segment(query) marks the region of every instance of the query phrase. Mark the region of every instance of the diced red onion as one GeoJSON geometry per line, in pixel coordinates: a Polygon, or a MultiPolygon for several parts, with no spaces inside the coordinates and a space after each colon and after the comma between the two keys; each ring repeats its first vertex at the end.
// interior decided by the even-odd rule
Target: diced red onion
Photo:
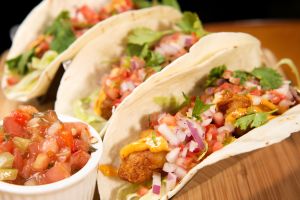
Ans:
{"type": "Polygon", "coordinates": [[[177,176],[173,173],[168,173],[166,184],[166,188],[167,192],[175,188],[177,181],[177,176]]]}
{"type": "Polygon", "coordinates": [[[223,113],[219,112],[216,112],[213,117],[213,119],[216,125],[221,126],[224,124],[224,117],[223,113]]]}
{"type": "Polygon", "coordinates": [[[175,171],[177,166],[175,164],[166,162],[163,167],[163,171],[170,173],[170,172],[174,172],[175,171]]]}
{"type": "Polygon", "coordinates": [[[174,146],[178,146],[180,143],[180,142],[173,132],[172,132],[166,124],[162,124],[158,126],[158,130],[166,140],[168,140],[170,144],[174,146]]]}
{"type": "Polygon", "coordinates": [[[135,84],[134,86],[133,82],[129,81],[125,81],[121,84],[120,89],[121,87],[121,92],[132,91],[135,89],[135,84]]]}
{"type": "Polygon", "coordinates": [[[187,154],[188,150],[187,146],[186,148],[185,146],[180,153],[180,156],[183,158],[185,158],[187,154]]]}
{"type": "Polygon", "coordinates": [[[161,183],[161,174],[156,172],[154,172],[153,175],[152,191],[154,194],[160,195],[161,183]]]}
{"type": "Polygon", "coordinates": [[[253,95],[252,97],[252,101],[253,105],[259,105],[261,103],[262,97],[253,95]]]}
{"type": "Polygon", "coordinates": [[[211,125],[212,119],[213,118],[209,118],[207,119],[206,119],[202,121],[201,126],[204,126],[205,127],[209,125],[210,123],[211,125]]]}
{"type": "Polygon", "coordinates": [[[193,124],[189,121],[187,121],[187,124],[190,130],[191,134],[194,139],[198,144],[199,149],[203,149],[204,148],[204,144],[199,134],[197,129],[195,128],[194,128],[193,124]]]}
{"type": "Polygon", "coordinates": [[[218,133],[218,134],[226,132],[230,132],[229,133],[233,131],[234,129],[234,128],[231,124],[227,124],[217,129],[218,133]]]}
{"type": "Polygon", "coordinates": [[[180,148],[178,147],[176,148],[175,148],[169,152],[166,156],[167,161],[171,163],[175,163],[175,162],[178,157],[180,152],[180,148]]]}
{"type": "Polygon", "coordinates": [[[187,171],[181,167],[178,166],[175,171],[176,176],[181,179],[184,178],[184,177],[187,173],[187,171]]]}
{"type": "Polygon", "coordinates": [[[194,141],[192,140],[189,144],[189,150],[190,152],[194,152],[198,147],[198,144],[194,141]]]}
{"type": "Polygon", "coordinates": [[[216,85],[219,86],[226,82],[226,79],[220,78],[222,79],[218,79],[216,82],[216,85]]]}
{"type": "Polygon", "coordinates": [[[185,141],[186,137],[186,133],[180,130],[179,129],[176,133],[176,136],[181,143],[184,141],[185,141]]]}

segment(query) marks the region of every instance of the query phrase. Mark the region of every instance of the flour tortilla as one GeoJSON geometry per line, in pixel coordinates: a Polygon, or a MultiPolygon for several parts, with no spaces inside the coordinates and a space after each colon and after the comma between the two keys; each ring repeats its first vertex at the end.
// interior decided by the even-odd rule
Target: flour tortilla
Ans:
{"type": "MultiPolygon", "coordinates": [[[[79,50],[89,41],[95,38],[100,33],[110,28],[111,25],[117,21],[124,21],[125,18],[129,20],[135,17],[131,16],[143,17],[150,16],[152,12],[169,12],[170,16],[162,16],[171,19],[175,16],[179,16],[181,14],[176,10],[174,8],[161,6],[154,7],[126,12],[111,17],[95,25],[79,38],[46,67],[34,86],[30,90],[22,91],[12,91],[8,89],[6,79],[8,72],[8,67],[6,64],[4,71],[4,75],[2,79],[2,87],[6,98],[25,102],[42,95],[46,93],[61,63],[74,57],[79,50]]],[[[21,25],[17,32],[10,50],[7,59],[13,58],[23,53],[27,46],[39,36],[59,14],[62,10],[74,11],[78,7],[85,4],[93,8],[101,8],[109,2],[108,0],[43,0],[38,6],[34,8],[21,25]]]]}
{"type": "MultiPolygon", "coordinates": [[[[156,30],[164,30],[169,29],[180,19],[181,15],[175,15],[170,19],[170,13],[165,8],[163,12],[157,13],[153,12],[151,17],[142,18],[132,16],[132,20],[117,21],[113,24],[111,22],[111,29],[107,29],[99,33],[98,37],[88,43],[76,56],[62,78],[58,91],[55,106],[56,111],[63,114],[74,116],[73,106],[75,101],[86,97],[95,91],[100,88],[100,82],[104,74],[108,73],[111,70],[110,63],[120,56],[124,51],[126,38],[129,32],[136,27],[147,27],[156,30]],[[118,32],[114,30],[118,28],[118,32]],[[109,39],[114,37],[114,40],[109,39]]],[[[189,53],[176,60],[154,76],[163,72],[165,77],[172,76],[185,70],[190,70],[189,66],[195,65],[204,61],[210,58],[217,52],[225,49],[251,45],[253,43],[258,44],[254,47],[259,51],[259,41],[250,35],[242,33],[227,33],[212,33],[202,38],[195,44],[191,48],[189,53]]],[[[143,84],[149,81],[147,80],[143,84]]]]}
{"type": "MultiPolygon", "coordinates": [[[[231,70],[241,69],[250,71],[254,68],[262,65],[262,60],[260,44],[255,38],[251,38],[247,43],[233,46],[229,46],[217,52],[203,62],[197,62],[197,53],[202,51],[194,51],[202,45],[197,45],[192,48],[190,53],[175,62],[169,66],[169,70],[165,70],[158,74],[149,78],[147,82],[141,85],[127,98],[123,102],[116,110],[111,118],[106,131],[104,139],[104,150],[100,164],[111,164],[118,167],[120,163],[119,153],[121,148],[130,143],[137,140],[149,114],[162,111],[162,108],[152,100],[156,97],[182,97],[182,91],[186,94],[197,94],[197,91],[203,82],[202,78],[207,75],[212,68],[225,64],[231,70]],[[187,61],[186,58],[192,59],[187,61]]],[[[175,195],[201,168],[232,156],[264,147],[280,141],[288,137],[292,133],[300,130],[300,107],[299,105],[284,113],[283,115],[272,120],[266,124],[249,132],[232,143],[207,157],[191,170],[188,173],[174,189],[167,193],[160,196],[160,199],[168,199],[175,195]]],[[[101,199],[115,199],[118,190],[128,184],[120,179],[107,177],[100,173],[98,174],[98,188],[101,199]]]]}

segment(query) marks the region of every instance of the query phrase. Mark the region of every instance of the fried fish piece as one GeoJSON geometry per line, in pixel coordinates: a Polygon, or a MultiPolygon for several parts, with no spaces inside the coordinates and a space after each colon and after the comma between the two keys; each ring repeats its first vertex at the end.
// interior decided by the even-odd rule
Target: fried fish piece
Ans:
{"type": "Polygon", "coordinates": [[[127,157],[123,160],[119,168],[118,173],[119,177],[132,183],[142,183],[152,178],[153,172],[160,171],[163,167],[163,166],[166,161],[166,156],[167,152],[163,151],[164,152],[153,153],[148,150],[147,151],[137,152],[132,153],[127,157]]]}

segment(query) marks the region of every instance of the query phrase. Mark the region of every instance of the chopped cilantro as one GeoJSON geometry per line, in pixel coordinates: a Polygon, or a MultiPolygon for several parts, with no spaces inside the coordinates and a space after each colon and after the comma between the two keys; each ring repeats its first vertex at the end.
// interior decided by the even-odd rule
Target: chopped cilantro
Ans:
{"type": "Polygon", "coordinates": [[[155,31],[148,28],[137,28],[133,30],[132,30],[128,36],[128,44],[134,44],[139,45],[141,46],[146,44],[150,46],[149,47],[155,43],[157,41],[163,36],[172,32],[168,31],[155,31]]]}
{"type": "Polygon", "coordinates": [[[125,52],[128,56],[137,56],[143,58],[145,58],[149,53],[149,49],[148,45],[140,45],[132,44],[128,44],[126,49],[125,52]]]}
{"type": "Polygon", "coordinates": [[[240,83],[243,85],[247,80],[249,76],[249,73],[248,73],[244,71],[238,70],[237,70],[233,72],[233,77],[238,78],[240,79],[240,83]]]}
{"type": "Polygon", "coordinates": [[[207,78],[205,85],[207,87],[214,85],[216,80],[222,77],[223,74],[226,69],[226,66],[225,65],[221,65],[223,66],[216,67],[211,70],[208,76],[208,80],[207,78]]]}
{"type": "Polygon", "coordinates": [[[54,21],[52,25],[47,29],[45,33],[54,36],[52,42],[50,43],[50,47],[51,49],[60,53],[69,47],[69,45],[73,43],[74,42],[76,38],[74,33],[73,32],[70,18],[69,13],[68,11],[62,11],[57,17],[54,21]]]}
{"type": "Polygon", "coordinates": [[[268,121],[267,116],[268,118],[269,113],[265,112],[260,112],[256,113],[252,113],[239,118],[240,119],[237,119],[234,125],[242,130],[246,130],[248,127],[253,128],[259,127],[260,126],[264,124],[268,121]]]}
{"type": "Polygon", "coordinates": [[[196,13],[188,12],[184,12],[183,15],[182,19],[177,23],[177,25],[183,32],[188,34],[195,33],[198,37],[202,36],[206,34],[206,32],[203,28],[202,24],[197,14],[196,13]]]}
{"type": "Polygon", "coordinates": [[[276,89],[280,87],[283,83],[282,77],[278,72],[271,68],[265,67],[258,67],[260,68],[255,68],[251,73],[257,78],[260,80],[260,84],[262,87],[262,88],[267,90],[270,89],[276,89]]]}
{"type": "Polygon", "coordinates": [[[31,49],[18,56],[7,61],[6,63],[8,66],[9,70],[20,75],[24,75],[28,73],[29,71],[29,67],[28,65],[31,61],[34,55],[34,49],[31,49]]]}
{"type": "Polygon", "coordinates": [[[201,99],[197,96],[196,98],[194,107],[192,112],[192,116],[197,119],[199,120],[200,118],[200,114],[204,112],[209,109],[211,105],[210,104],[206,104],[200,100],[201,99]]]}
{"type": "Polygon", "coordinates": [[[189,105],[191,101],[190,97],[185,94],[186,93],[182,92],[183,98],[184,96],[184,101],[181,105],[180,108],[182,108],[189,105]]]}

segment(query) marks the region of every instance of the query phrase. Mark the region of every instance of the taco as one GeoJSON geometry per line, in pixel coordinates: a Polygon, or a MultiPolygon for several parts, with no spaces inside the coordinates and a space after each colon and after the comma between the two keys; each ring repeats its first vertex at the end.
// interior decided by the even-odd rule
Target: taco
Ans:
{"type": "Polygon", "coordinates": [[[154,8],[145,15],[140,10],[139,15],[129,15],[121,20],[116,18],[110,21],[110,28],[101,32],[96,39],[90,41],[78,54],[74,59],[62,78],[60,86],[58,90],[55,106],[56,112],[75,116],[89,123],[99,130],[111,116],[114,109],[138,86],[154,74],[162,70],[179,57],[185,54],[189,51],[190,47],[206,34],[197,15],[193,13],[187,12],[181,14],[175,10],[168,7],[154,8]]]}
{"type": "Polygon", "coordinates": [[[139,87],[117,108],[108,125],[104,139],[104,150],[99,169],[98,187],[101,199],[168,199],[177,193],[201,168],[231,156],[267,146],[280,141],[287,137],[292,133],[300,130],[300,98],[295,88],[274,68],[266,67],[262,61],[259,43],[254,39],[248,45],[231,47],[218,52],[203,62],[183,64],[184,56],[169,68],[173,67],[172,75],[166,70],[151,78],[139,87]]]}
{"type": "Polygon", "coordinates": [[[67,0],[63,1],[59,0],[44,0],[32,11],[24,21],[18,30],[9,53],[5,68],[5,72],[2,81],[2,87],[7,98],[22,101],[26,101],[44,94],[47,90],[61,63],[73,57],[80,48],[87,42],[96,36],[91,29],[102,29],[102,23],[97,23],[119,14],[128,11],[160,4],[169,5],[179,9],[177,2],[173,0],[154,3],[141,3],[141,1],[124,0],[102,1],[95,1],[67,0]]]}

